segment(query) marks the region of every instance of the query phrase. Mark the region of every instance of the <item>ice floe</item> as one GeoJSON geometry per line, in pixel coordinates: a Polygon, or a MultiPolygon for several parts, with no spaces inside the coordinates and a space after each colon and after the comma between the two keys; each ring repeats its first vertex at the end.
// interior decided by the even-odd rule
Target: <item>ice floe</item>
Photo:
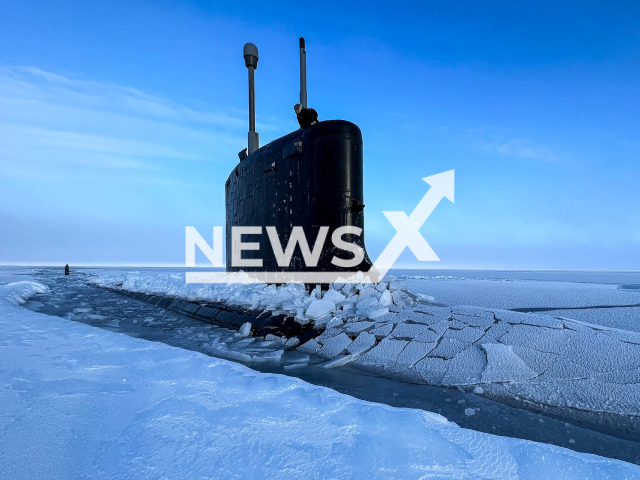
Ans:
{"type": "Polygon", "coordinates": [[[308,293],[301,285],[192,285],[168,275],[146,274],[110,276],[106,274],[95,282],[107,286],[121,285],[122,289],[188,299],[221,301],[251,309],[263,309],[286,314],[325,330],[321,335],[298,346],[299,351],[378,375],[410,382],[441,386],[459,386],[467,389],[482,388],[485,396],[501,400],[538,405],[545,408],[572,409],[600,414],[623,415],[640,430],[640,333],[624,331],[553,316],[471,306],[442,306],[413,294],[397,279],[375,286],[368,284],[335,285],[323,293],[317,288],[308,293]]]}
{"type": "MultiPolygon", "coordinates": [[[[623,462],[570,451],[559,447],[462,429],[437,414],[367,402],[292,378],[273,374],[262,374],[238,364],[162,344],[115,333],[76,322],[32,312],[17,306],[43,289],[41,284],[0,285],[0,383],[2,462],[3,478],[212,478],[424,478],[547,479],[592,478],[596,479],[640,478],[640,467],[623,462]]],[[[401,358],[400,344],[409,342],[387,338],[371,349],[379,357],[401,358]]],[[[250,337],[236,341],[254,344],[279,341],[250,337]]],[[[339,364],[344,357],[326,362],[327,366],[339,364]]]]}

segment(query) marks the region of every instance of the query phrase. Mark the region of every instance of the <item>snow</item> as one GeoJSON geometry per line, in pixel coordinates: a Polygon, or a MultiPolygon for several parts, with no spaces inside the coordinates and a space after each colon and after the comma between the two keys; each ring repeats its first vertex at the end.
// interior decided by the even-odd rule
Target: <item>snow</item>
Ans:
{"type": "Polygon", "coordinates": [[[636,331],[640,331],[640,307],[633,307],[629,308],[603,308],[572,310],[554,310],[545,312],[545,314],[555,316],[570,317],[571,319],[578,320],[592,324],[598,324],[621,329],[636,331]]]}
{"type": "Polygon", "coordinates": [[[597,479],[640,478],[640,468],[623,462],[577,453],[558,447],[460,429],[437,414],[411,409],[400,409],[358,400],[322,387],[314,387],[298,379],[256,372],[234,363],[162,344],[122,335],[75,322],[28,311],[18,306],[29,296],[44,291],[42,285],[31,282],[0,286],[0,381],[2,465],[3,478],[123,478],[416,478],[435,477],[474,478],[592,478],[597,479]]]}
{"type": "Polygon", "coordinates": [[[44,293],[47,291],[47,287],[40,283],[32,281],[19,281],[10,283],[6,286],[1,286],[3,287],[0,294],[5,302],[11,305],[19,306],[24,304],[28,298],[40,293],[44,293]]]}
{"type": "MultiPolygon", "coordinates": [[[[541,307],[570,308],[590,306],[640,305],[640,291],[627,290],[621,287],[620,282],[640,284],[637,272],[514,272],[463,272],[475,278],[446,278],[409,276],[402,279],[409,290],[434,296],[437,301],[450,305],[466,304],[489,308],[507,309],[541,307]],[[550,281],[556,278],[566,279],[566,281],[550,281]]],[[[554,310],[543,313],[550,317],[562,316],[595,324],[640,332],[640,307],[635,308],[611,308],[568,310],[554,310]]]]}
{"type": "Polygon", "coordinates": [[[31,277],[30,275],[34,273],[36,269],[28,267],[0,266],[0,285],[18,282],[30,279],[31,277]]]}
{"type": "MultiPolygon", "coordinates": [[[[574,408],[593,413],[592,421],[601,422],[600,413],[628,416],[629,420],[640,414],[640,382],[636,381],[640,370],[640,334],[545,314],[521,313],[488,307],[484,301],[481,306],[465,305],[441,306],[427,302],[407,289],[404,282],[395,279],[386,285],[352,284],[336,285],[323,293],[317,288],[310,294],[299,285],[203,285],[185,284],[183,277],[152,272],[136,272],[129,274],[103,272],[95,282],[104,286],[115,286],[121,283],[123,289],[188,299],[221,301],[254,309],[288,313],[301,322],[313,322],[317,328],[326,328],[325,332],[314,340],[298,346],[298,351],[330,360],[348,353],[360,355],[347,363],[351,367],[382,376],[388,376],[408,382],[444,386],[482,387],[486,397],[523,405],[536,405],[559,409],[574,408]],[[616,386],[616,396],[605,395],[612,383],[616,386]]],[[[586,292],[596,292],[594,301],[604,301],[603,295],[611,300],[616,290],[608,286],[570,285],[562,287],[572,293],[578,292],[578,304],[586,292]]],[[[514,291],[522,291],[525,283],[535,292],[546,291],[548,299],[559,299],[550,286],[559,282],[520,282],[514,291]]],[[[489,282],[510,292],[508,282],[489,282]]],[[[471,280],[454,280],[466,287],[475,285],[471,280]]],[[[637,299],[638,292],[622,292],[637,299]]],[[[252,357],[257,353],[234,349],[252,357]]],[[[563,410],[555,413],[570,416],[574,414],[563,410]]],[[[213,345],[224,352],[226,345],[213,345]]],[[[273,361],[278,354],[269,354],[269,361],[273,361]]],[[[472,287],[469,297],[477,300],[472,287]]],[[[412,285],[417,281],[406,279],[412,285]]]]}
{"type": "MultiPolygon", "coordinates": [[[[640,385],[636,380],[640,371],[640,334],[627,332],[534,314],[523,314],[470,307],[453,307],[448,319],[444,320],[443,308],[422,305],[419,312],[406,316],[402,310],[384,315],[385,323],[352,322],[336,326],[327,335],[335,336],[342,332],[354,340],[363,331],[367,331],[380,342],[348,365],[382,376],[389,375],[416,383],[449,386],[482,386],[488,397],[499,398],[506,393],[512,400],[563,408],[569,406],[592,412],[628,415],[630,420],[640,413],[640,385]],[[558,390],[576,391],[578,384],[583,389],[576,400],[567,400],[557,394],[558,390]],[[607,382],[616,382],[618,394],[604,401],[602,392],[608,390],[607,382]],[[416,315],[428,317],[424,323],[414,323],[416,315]],[[575,382],[576,388],[567,389],[568,382],[575,382]],[[429,318],[440,321],[428,324],[429,318]],[[393,315],[406,320],[395,321],[393,315]],[[506,391],[502,386],[506,383],[510,384],[506,391]],[[416,342],[424,342],[423,348],[416,342]]],[[[316,340],[323,342],[323,335],[316,340]]]]}

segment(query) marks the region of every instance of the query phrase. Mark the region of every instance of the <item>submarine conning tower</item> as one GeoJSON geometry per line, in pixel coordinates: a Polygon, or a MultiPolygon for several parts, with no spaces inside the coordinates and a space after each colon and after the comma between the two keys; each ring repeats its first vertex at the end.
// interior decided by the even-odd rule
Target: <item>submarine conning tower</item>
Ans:
{"type": "Polygon", "coordinates": [[[261,147],[255,129],[255,97],[254,76],[258,61],[258,48],[252,44],[245,44],[243,54],[249,73],[249,121],[248,146],[239,153],[240,161],[228,177],[225,187],[226,227],[226,271],[367,271],[372,265],[366,252],[364,240],[363,153],[362,133],[357,125],[344,120],[318,120],[316,111],[307,107],[306,74],[306,50],[304,38],[300,38],[300,103],[294,107],[300,128],[261,147]],[[322,226],[330,227],[317,266],[306,266],[299,244],[295,248],[289,266],[279,266],[264,227],[275,225],[283,250],[287,245],[294,227],[302,227],[311,250],[322,226]],[[262,259],[262,266],[232,266],[232,227],[256,227],[263,227],[261,235],[243,235],[242,242],[259,242],[259,249],[242,251],[242,259],[262,259]],[[351,267],[340,267],[331,262],[334,256],[348,260],[354,258],[354,254],[335,247],[331,240],[334,230],[344,226],[353,226],[361,229],[360,235],[344,234],[342,240],[360,246],[365,251],[361,264],[351,267]]]}

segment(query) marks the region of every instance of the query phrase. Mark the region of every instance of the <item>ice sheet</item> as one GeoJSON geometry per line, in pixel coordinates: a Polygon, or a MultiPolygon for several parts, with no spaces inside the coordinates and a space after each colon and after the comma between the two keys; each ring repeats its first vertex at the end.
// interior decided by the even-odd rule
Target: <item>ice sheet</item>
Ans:
{"type": "MultiPolygon", "coordinates": [[[[399,280],[375,288],[366,284],[345,286],[341,290],[348,298],[336,304],[321,297],[328,295],[338,298],[334,293],[315,290],[310,294],[299,286],[231,285],[187,285],[181,276],[154,272],[112,273],[106,272],[95,282],[101,285],[121,285],[124,289],[190,299],[224,301],[253,308],[265,308],[297,314],[298,308],[308,313],[307,320],[322,326],[330,324],[330,328],[310,345],[300,345],[300,351],[309,354],[317,353],[329,360],[346,354],[350,343],[364,331],[376,336],[376,343],[365,349],[358,349],[358,357],[348,362],[349,366],[382,376],[439,386],[482,386],[489,397],[562,409],[570,408],[592,413],[594,422],[604,421],[600,414],[624,415],[634,426],[640,413],[640,382],[616,383],[616,395],[602,395],[610,388],[611,378],[623,378],[620,373],[640,368],[640,333],[612,329],[544,314],[520,313],[474,305],[437,306],[423,301],[399,280]],[[366,317],[369,308],[378,307],[385,291],[391,290],[395,298],[390,312],[372,319],[366,317]],[[577,398],[565,398],[565,391],[576,396],[577,387],[567,387],[579,380],[582,389],[577,398]],[[489,355],[488,350],[499,353],[501,344],[507,347],[509,354],[489,355]],[[575,364],[583,369],[580,377],[576,377],[575,364]],[[543,361],[535,356],[551,355],[543,361]],[[423,342],[425,347],[414,345],[414,341],[423,342]],[[613,376],[603,377],[603,372],[610,372],[613,376]]],[[[566,292],[600,292],[607,295],[617,291],[614,285],[562,284],[566,292]]],[[[521,282],[516,288],[523,291],[532,286],[558,295],[558,282],[521,282]]],[[[511,285],[515,282],[492,282],[488,283],[511,285]]],[[[638,293],[623,293],[636,297],[638,293]]]]}
{"type": "Polygon", "coordinates": [[[107,478],[111,479],[180,478],[459,478],[599,479],[640,478],[640,470],[637,466],[541,444],[461,429],[438,415],[419,410],[399,409],[359,400],[291,378],[256,372],[231,362],[29,311],[5,299],[25,298],[43,288],[35,283],[0,287],[0,380],[2,467],[4,478],[107,478]]]}

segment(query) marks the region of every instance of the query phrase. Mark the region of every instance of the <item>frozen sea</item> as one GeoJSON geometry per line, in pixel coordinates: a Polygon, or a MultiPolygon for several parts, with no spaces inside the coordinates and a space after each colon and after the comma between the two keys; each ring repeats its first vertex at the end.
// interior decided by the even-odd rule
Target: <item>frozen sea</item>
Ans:
{"type": "MultiPolygon", "coordinates": [[[[614,432],[598,432],[580,425],[510,407],[453,389],[415,385],[367,376],[350,370],[328,371],[319,368],[285,369],[300,360],[287,357],[287,351],[282,362],[249,365],[258,371],[286,374],[366,400],[384,403],[394,406],[418,408],[439,413],[462,426],[485,432],[555,444],[577,450],[640,463],[638,443],[628,438],[617,438],[614,432]],[[475,408],[477,413],[471,417],[465,414],[467,408],[475,408]]],[[[640,281],[640,274],[627,274],[623,272],[521,272],[473,271],[412,271],[392,271],[396,276],[404,276],[411,290],[434,296],[439,303],[479,305],[490,306],[513,297],[515,308],[557,308],[561,300],[561,306],[582,307],[590,305],[588,292],[606,291],[613,295],[619,292],[638,302],[639,292],[620,288],[640,281]],[[535,303],[524,303],[528,298],[535,303]]],[[[55,283],[54,279],[64,279],[56,268],[0,269],[0,279],[12,281],[31,276],[51,287],[51,294],[32,299],[27,305],[28,309],[58,316],[110,330],[216,356],[216,352],[209,351],[206,344],[214,335],[223,340],[233,334],[228,330],[211,326],[86,284],[85,278],[75,277],[65,290],[55,283]]],[[[178,268],[154,269],[131,268],[81,268],[72,271],[93,275],[109,273],[182,273],[185,269],[178,268]]],[[[611,317],[603,317],[598,321],[604,325],[614,326],[611,317]]],[[[579,309],[561,313],[568,317],[579,309]]],[[[603,305],[621,305],[621,303],[609,303],[603,305]]],[[[510,306],[502,303],[501,308],[510,306]]]]}
{"type": "Polygon", "coordinates": [[[428,270],[397,270],[390,273],[402,277],[410,290],[431,295],[439,302],[448,305],[467,305],[523,311],[535,311],[556,316],[561,316],[599,325],[640,332],[640,271],[575,271],[553,270],[428,270]]]}
{"type": "MultiPolygon", "coordinates": [[[[391,270],[389,274],[403,279],[409,290],[434,297],[437,302],[447,305],[466,305],[522,311],[542,312],[549,315],[560,316],[608,327],[640,332],[640,271],[544,270],[476,270],[454,269],[412,269],[408,270],[391,270]]],[[[88,273],[99,275],[106,272],[118,271],[122,273],[145,272],[148,268],[107,268],[82,269],[88,273]]],[[[188,269],[179,268],[152,268],[156,273],[183,273],[188,269]]]]}
{"type": "MultiPolygon", "coordinates": [[[[54,279],[65,278],[50,269],[0,272],[0,456],[2,478],[448,478],[597,479],[638,478],[638,467],[561,448],[461,429],[440,416],[413,408],[395,408],[363,401],[284,376],[257,372],[230,362],[165,344],[161,339],[153,343],[121,330],[122,323],[141,324],[148,330],[192,330],[177,317],[161,319],[146,314],[143,304],[109,292],[113,297],[100,296],[100,290],[74,281],[56,285],[54,279]],[[53,282],[54,291],[29,279],[41,277],[53,282]],[[68,310],[63,316],[42,315],[48,309],[68,310]],[[18,306],[36,294],[30,305],[34,311],[18,306]],[[2,283],[28,280],[11,286],[2,283]],[[69,309],[71,303],[86,305],[69,309]]],[[[490,418],[498,414],[483,405],[475,411],[490,418]]],[[[569,441],[571,445],[586,440],[577,436],[569,441]]],[[[546,424],[546,418],[535,418],[535,424],[546,424]]],[[[222,331],[213,336],[230,335],[222,331]]]]}

